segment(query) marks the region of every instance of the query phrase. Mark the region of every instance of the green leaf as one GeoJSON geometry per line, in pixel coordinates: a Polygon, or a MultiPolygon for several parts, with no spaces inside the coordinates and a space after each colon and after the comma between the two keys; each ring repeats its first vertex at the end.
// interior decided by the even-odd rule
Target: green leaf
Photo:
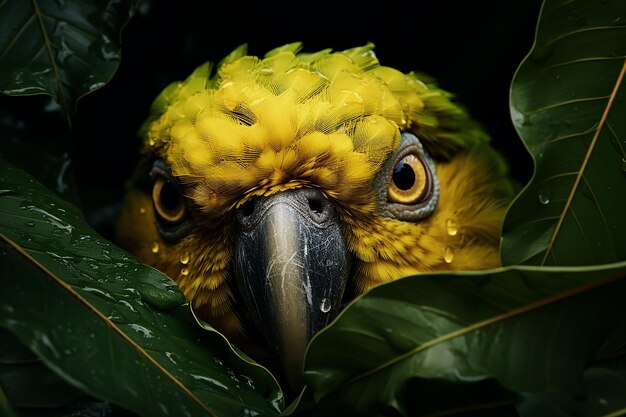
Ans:
{"type": "Polygon", "coordinates": [[[585,371],[583,375],[583,382],[585,386],[585,395],[576,397],[567,396],[560,393],[544,396],[537,396],[529,397],[520,408],[521,417],[566,417],[574,415],[579,416],[615,417],[626,415],[626,369],[617,370],[608,368],[594,367],[585,371]]]}
{"type": "MultiPolygon", "coordinates": [[[[626,289],[626,262],[609,265],[583,268],[513,267],[479,273],[438,274],[408,277],[376,288],[351,304],[336,320],[313,339],[305,361],[305,379],[313,392],[313,397],[320,407],[353,408],[357,414],[391,407],[405,414],[409,405],[421,402],[430,406],[429,413],[460,412],[475,409],[480,405],[470,401],[462,406],[462,399],[454,394],[463,392],[463,388],[449,389],[453,382],[474,390],[471,385],[492,379],[500,383],[493,396],[485,398],[485,407],[502,404],[507,392],[528,395],[547,395],[557,393],[571,396],[581,391],[580,377],[585,367],[594,359],[622,347],[626,341],[626,327],[614,324],[626,322],[626,309],[622,300],[626,289]],[[407,391],[408,382],[416,378],[422,380],[421,385],[428,388],[407,391]]],[[[424,415],[415,409],[411,415],[424,415]]]]}
{"type": "Polygon", "coordinates": [[[182,294],[174,282],[158,271],[136,261],[125,252],[98,236],[87,224],[78,210],[19,170],[0,159],[0,324],[19,337],[55,372],[80,390],[92,396],[121,406],[140,415],[151,416],[179,415],[210,416],[225,416],[261,413],[267,415],[277,414],[282,406],[282,394],[275,380],[265,369],[238,356],[222,336],[215,332],[207,332],[197,325],[182,294]]]}
{"type": "Polygon", "coordinates": [[[76,101],[81,97],[103,86],[110,81],[120,62],[120,31],[134,13],[137,1],[125,0],[121,1],[65,0],[60,1],[22,0],[7,0],[0,3],[0,53],[0,91],[12,95],[50,94],[70,118],[74,114],[76,101]]]}
{"type": "MultiPolygon", "coordinates": [[[[4,402],[11,410],[15,407],[23,417],[34,415],[41,417],[53,417],[61,415],[80,415],[116,417],[110,404],[90,398],[55,374],[44,365],[42,361],[13,335],[6,330],[0,328],[0,386],[6,393],[4,402]]],[[[0,411],[4,411],[2,407],[2,399],[0,399],[0,411]]]]}
{"type": "Polygon", "coordinates": [[[510,208],[505,221],[502,249],[503,264],[584,265],[609,263],[626,259],[626,223],[624,219],[624,204],[626,197],[626,106],[624,75],[626,71],[626,12],[623,1],[578,0],[574,1],[546,0],[542,7],[533,48],[518,69],[511,86],[510,107],[514,125],[534,159],[536,167],[534,177],[510,208]]]}

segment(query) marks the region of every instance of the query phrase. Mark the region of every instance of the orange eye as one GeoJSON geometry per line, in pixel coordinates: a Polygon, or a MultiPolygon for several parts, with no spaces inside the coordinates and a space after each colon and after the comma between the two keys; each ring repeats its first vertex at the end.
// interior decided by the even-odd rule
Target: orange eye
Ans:
{"type": "Polygon", "coordinates": [[[178,222],[184,218],[186,211],[186,207],[179,189],[177,185],[171,181],[162,177],[158,177],[153,185],[152,195],[154,206],[159,216],[163,219],[168,222],[174,223],[178,222]]]}
{"type": "Polygon", "coordinates": [[[392,203],[406,204],[407,205],[416,204],[424,200],[429,196],[431,189],[431,181],[429,169],[422,159],[413,154],[408,154],[399,161],[394,168],[388,190],[388,201],[392,203]]]}

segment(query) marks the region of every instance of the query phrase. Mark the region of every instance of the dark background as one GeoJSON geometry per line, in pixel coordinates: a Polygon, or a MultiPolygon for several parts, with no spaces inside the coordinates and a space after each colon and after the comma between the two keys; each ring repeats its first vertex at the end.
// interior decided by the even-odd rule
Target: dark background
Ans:
{"type": "MultiPolygon", "coordinates": [[[[541,0],[456,2],[450,1],[376,2],[365,4],[296,2],[278,7],[265,2],[253,6],[231,1],[199,1],[144,1],[122,32],[122,57],[119,69],[108,85],[80,100],[73,121],[70,155],[83,207],[89,214],[106,211],[120,202],[124,184],[137,160],[139,145],[136,132],[148,113],[152,100],[170,82],[186,78],[198,65],[208,60],[216,62],[242,43],[247,43],[250,54],[262,55],[268,50],[286,43],[302,41],[304,51],[311,52],[327,48],[340,50],[373,42],[381,64],[407,72],[413,70],[434,76],[441,87],[454,93],[476,119],[483,123],[493,138],[493,145],[502,152],[509,162],[512,175],[524,184],[532,173],[532,162],[511,123],[508,104],[510,84],[516,69],[532,46],[534,31],[541,4],[541,0]]],[[[51,101],[45,97],[13,97],[1,96],[0,110],[17,114],[34,133],[43,137],[65,123],[60,114],[42,111],[51,101]]],[[[100,222],[98,214],[92,216],[95,222],[100,222]]]]}

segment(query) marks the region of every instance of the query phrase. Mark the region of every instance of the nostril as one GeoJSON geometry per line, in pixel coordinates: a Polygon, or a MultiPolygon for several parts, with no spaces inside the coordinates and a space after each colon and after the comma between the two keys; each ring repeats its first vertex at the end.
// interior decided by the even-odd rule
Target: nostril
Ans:
{"type": "Polygon", "coordinates": [[[320,214],[323,212],[324,208],[321,199],[317,198],[308,198],[308,203],[309,207],[312,212],[320,214]]]}
{"type": "Polygon", "coordinates": [[[249,200],[239,207],[240,214],[241,213],[244,217],[248,217],[254,213],[255,208],[255,204],[254,200],[249,200]]]}

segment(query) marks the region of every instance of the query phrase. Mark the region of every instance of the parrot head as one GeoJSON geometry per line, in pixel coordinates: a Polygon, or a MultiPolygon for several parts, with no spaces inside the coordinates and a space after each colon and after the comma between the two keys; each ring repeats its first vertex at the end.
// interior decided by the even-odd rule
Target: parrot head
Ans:
{"type": "Polygon", "coordinates": [[[348,302],[376,285],[409,275],[438,271],[487,269],[499,266],[500,226],[512,192],[503,161],[494,151],[484,130],[445,92],[425,78],[380,65],[371,44],[338,52],[301,53],[301,43],[291,43],[270,51],[264,57],[248,56],[244,44],[214,67],[209,62],[199,67],[186,80],[169,85],[154,101],[151,115],[141,130],[144,156],[130,185],[118,225],[119,242],[144,262],[154,266],[175,280],[191,302],[194,312],[259,361],[277,359],[293,387],[298,385],[305,351],[311,337],[334,319],[348,302]]]}

